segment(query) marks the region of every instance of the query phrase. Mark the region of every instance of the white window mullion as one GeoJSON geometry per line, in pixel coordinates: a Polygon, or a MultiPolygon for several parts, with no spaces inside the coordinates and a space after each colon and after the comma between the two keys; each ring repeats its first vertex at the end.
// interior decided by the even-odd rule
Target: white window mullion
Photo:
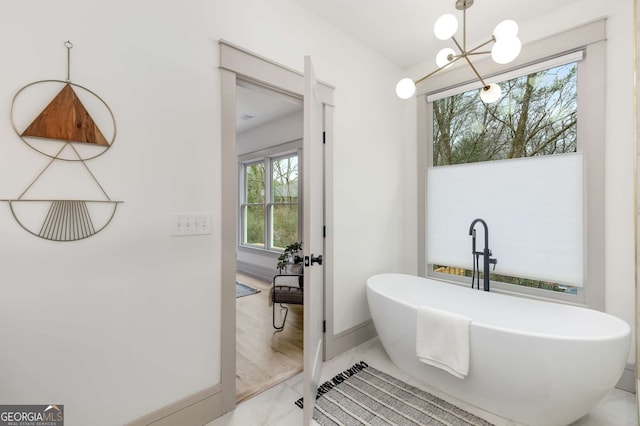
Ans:
{"type": "Polygon", "coordinates": [[[272,158],[268,157],[265,160],[265,186],[264,209],[265,225],[264,223],[265,239],[265,249],[269,250],[273,247],[271,235],[273,223],[271,215],[272,211],[271,207],[273,202],[272,192],[273,170],[273,165],[272,158]]]}
{"type": "Polygon", "coordinates": [[[236,230],[237,234],[237,238],[241,245],[245,244],[246,240],[246,215],[245,211],[246,199],[246,165],[240,162],[237,169],[238,171],[238,184],[239,194],[238,198],[240,205],[237,213],[238,215],[238,219],[237,223],[240,224],[239,229],[236,230]]]}

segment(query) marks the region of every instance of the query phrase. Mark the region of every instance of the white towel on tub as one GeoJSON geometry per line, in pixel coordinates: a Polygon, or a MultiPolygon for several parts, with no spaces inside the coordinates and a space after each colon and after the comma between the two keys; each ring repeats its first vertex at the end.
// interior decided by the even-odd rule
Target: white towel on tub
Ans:
{"type": "Polygon", "coordinates": [[[464,379],[469,372],[470,334],[471,319],[464,316],[428,307],[417,307],[416,354],[421,362],[440,368],[459,378],[464,379]]]}

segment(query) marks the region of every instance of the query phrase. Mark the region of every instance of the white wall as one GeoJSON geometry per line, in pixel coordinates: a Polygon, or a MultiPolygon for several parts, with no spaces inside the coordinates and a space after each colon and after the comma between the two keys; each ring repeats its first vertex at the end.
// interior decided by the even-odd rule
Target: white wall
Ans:
{"type": "Polygon", "coordinates": [[[334,170],[335,270],[337,332],[369,319],[365,296],[365,279],[374,272],[401,271],[415,247],[404,247],[404,160],[412,148],[405,146],[399,124],[405,108],[392,91],[401,71],[357,42],[334,29],[288,0],[189,0],[181,2],[131,1],[36,0],[6,3],[0,16],[0,35],[3,40],[3,77],[0,83],[0,165],[0,198],[17,197],[45,163],[45,159],[24,145],[13,132],[8,122],[10,99],[20,87],[35,80],[66,77],[66,39],[72,40],[72,80],[104,96],[117,118],[118,138],[108,153],[88,164],[112,198],[124,201],[110,226],[95,237],[74,243],[52,243],[29,235],[14,222],[6,204],[0,207],[2,285],[0,295],[0,397],[2,403],[64,403],[68,424],[114,425],[124,423],[220,382],[219,270],[220,198],[220,111],[217,39],[223,38],[300,71],[305,53],[312,55],[318,77],[336,86],[334,170]],[[212,211],[213,233],[207,236],[171,238],[168,231],[171,212],[212,211]]]}
{"type": "Polygon", "coordinates": [[[66,40],[72,41],[71,78],[102,96],[115,113],[119,133],[111,150],[87,164],[113,199],[124,201],[110,226],[90,239],[71,243],[48,242],[28,234],[15,223],[5,202],[0,204],[0,264],[3,276],[0,293],[0,399],[1,403],[44,404],[54,401],[64,405],[68,424],[119,425],[219,382],[219,266],[213,261],[219,257],[218,228],[209,236],[174,238],[169,237],[169,219],[171,212],[212,211],[214,224],[219,224],[218,125],[211,117],[219,117],[213,42],[207,38],[199,1],[177,3],[146,1],[87,2],[78,0],[37,1],[8,3],[0,16],[0,36],[7,41],[1,50],[6,65],[0,87],[0,198],[16,198],[48,160],[24,145],[11,129],[8,118],[11,99],[19,88],[38,79],[66,79],[66,40]]]}

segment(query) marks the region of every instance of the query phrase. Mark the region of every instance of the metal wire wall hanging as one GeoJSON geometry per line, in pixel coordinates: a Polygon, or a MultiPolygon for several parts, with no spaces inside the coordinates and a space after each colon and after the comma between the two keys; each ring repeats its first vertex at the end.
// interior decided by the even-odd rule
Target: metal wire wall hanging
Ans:
{"type": "Polygon", "coordinates": [[[67,50],[67,80],[41,80],[30,83],[18,90],[12,100],[10,111],[10,119],[13,129],[23,142],[37,152],[51,159],[18,198],[1,200],[7,201],[14,218],[21,227],[35,236],[52,241],[74,241],[84,239],[94,235],[110,224],[121,201],[112,200],[85,162],[105,153],[114,143],[116,135],[116,124],[114,115],[105,101],[95,93],[85,87],[71,82],[70,72],[72,43],[68,40],[64,44],[67,50]],[[103,199],[80,199],[30,198],[26,195],[56,161],[79,162],[99,191],[103,199]],[[46,85],[63,85],[61,89],[44,109],[26,127],[16,122],[16,112],[18,100],[28,91],[46,85]],[[106,137],[90,112],[102,112],[103,121],[112,126],[111,137],[106,137]],[[93,108],[86,108],[79,93],[83,93],[84,99],[92,101],[93,108]]]}

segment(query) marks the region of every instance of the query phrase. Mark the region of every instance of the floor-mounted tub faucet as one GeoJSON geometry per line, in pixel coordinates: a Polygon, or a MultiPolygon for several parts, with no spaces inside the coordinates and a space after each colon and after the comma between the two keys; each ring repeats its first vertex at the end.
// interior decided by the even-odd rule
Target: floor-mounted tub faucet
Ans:
{"type": "Polygon", "coordinates": [[[472,237],[472,254],[474,257],[472,279],[472,288],[474,288],[474,283],[477,272],[478,274],[477,284],[479,289],[479,283],[478,258],[482,254],[484,262],[483,269],[484,291],[489,291],[490,279],[489,274],[490,264],[494,264],[494,270],[498,259],[491,258],[492,253],[488,246],[488,227],[485,221],[481,218],[477,218],[472,221],[469,229],[469,233],[472,237]],[[476,235],[475,226],[479,222],[484,226],[484,251],[476,251],[476,235]]]}

